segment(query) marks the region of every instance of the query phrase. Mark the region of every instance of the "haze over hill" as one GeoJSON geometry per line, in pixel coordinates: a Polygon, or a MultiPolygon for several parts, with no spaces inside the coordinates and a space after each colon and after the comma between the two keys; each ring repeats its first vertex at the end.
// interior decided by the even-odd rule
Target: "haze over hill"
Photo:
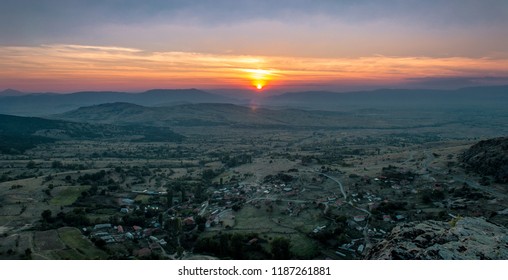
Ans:
{"type": "Polygon", "coordinates": [[[330,126],[339,125],[336,120],[346,114],[338,112],[307,111],[292,109],[273,110],[264,108],[248,107],[231,104],[216,104],[210,103],[192,104],[158,107],[148,107],[127,103],[111,103],[81,108],[52,117],[68,120],[105,123],[124,123],[147,124],[161,126],[216,126],[220,125],[233,126],[278,126],[282,127],[301,126],[330,126]]]}
{"type": "Polygon", "coordinates": [[[475,87],[463,88],[455,90],[409,89],[381,89],[370,91],[346,92],[341,93],[322,91],[288,93],[277,96],[270,97],[261,101],[265,104],[292,106],[300,106],[312,108],[335,109],[339,108],[343,110],[350,108],[356,109],[368,107],[379,108],[436,108],[440,109],[466,107],[467,108],[479,107],[492,108],[503,108],[508,102],[508,86],[491,86],[487,87],[475,87]]]}
{"type": "Polygon", "coordinates": [[[365,129],[374,128],[378,129],[397,128],[412,128],[430,126],[434,127],[464,121],[464,114],[450,115],[443,119],[441,115],[431,115],[425,116],[415,115],[411,112],[399,112],[395,115],[391,112],[377,109],[369,109],[353,110],[348,112],[293,109],[271,109],[254,106],[243,106],[231,104],[208,103],[179,105],[159,107],[148,107],[127,103],[109,103],[81,108],[61,114],[50,116],[53,118],[81,122],[116,124],[132,124],[171,127],[220,126],[254,128],[258,127],[271,128],[337,129],[344,128],[365,129]]]}
{"type": "Polygon", "coordinates": [[[120,138],[124,141],[179,141],[183,139],[183,136],[173,132],[169,129],[156,127],[135,125],[123,126],[108,124],[96,124],[72,122],[59,120],[51,120],[34,117],[20,117],[0,114],[0,153],[21,153],[28,149],[32,148],[39,144],[50,143],[60,140],[100,140],[120,138]]]}
{"type": "Polygon", "coordinates": [[[192,103],[211,102],[230,103],[235,101],[234,99],[208,93],[197,89],[180,89],[176,90],[164,89],[153,89],[141,93],[111,92],[79,92],[67,94],[45,93],[36,93],[20,96],[10,96],[0,97],[0,113],[25,116],[41,116],[60,113],[78,108],[84,106],[94,105],[113,102],[128,102],[141,105],[152,106],[162,104],[188,102],[192,103]]]}
{"type": "MultiPolygon", "coordinates": [[[[32,251],[50,258],[144,258],[138,254],[147,244],[153,247],[150,257],[173,258],[181,246],[193,258],[272,258],[272,254],[262,246],[245,245],[252,240],[272,246],[279,240],[289,243],[285,258],[306,259],[417,258],[505,258],[506,248],[494,251],[481,244],[497,244],[502,242],[454,242],[465,235],[482,237],[485,228],[499,236],[505,236],[508,214],[503,157],[496,157],[507,145],[496,145],[497,141],[482,142],[463,152],[480,139],[507,135],[506,86],[443,91],[383,90],[351,93],[307,92],[270,96],[246,102],[196,90],[167,91],[159,90],[138,94],[112,92],[78,93],[67,95],[44,94],[1,98],[0,102],[19,102],[15,110],[39,109],[34,100],[44,105],[38,112],[52,113],[45,118],[0,115],[0,162],[4,171],[0,176],[0,213],[4,218],[0,251],[11,250],[19,257],[26,249],[11,242],[26,225],[31,225],[22,238],[34,238],[36,246],[28,246],[32,251]],[[66,230],[74,231],[73,240],[88,241],[78,250],[56,247],[51,250],[40,250],[45,238],[66,230]],[[231,238],[241,244],[225,251],[214,245],[213,240],[231,238]],[[489,171],[477,175],[465,171],[461,155],[470,155],[467,163],[476,171],[489,171]],[[109,248],[100,254],[90,249],[109,248]],[[456,230],[464,228],[468,234],[457,234],[456,230]],[[416,254],[409,246],[421,246],[416,254]],[[75,108],[61,113],[53,113],[66,108],[75,108]],[[132,102],[108,102],[118,99],[132,102]],[[412,235],[418,226],[417,239],[412,235]],[[93,104],[79,107],[80,102],[93,104]],[[153,234],[140,236],[136,232],[153,234]]],[[[1,257],[13,258],[5,252],[1,257]]]]}
{"type": "Polygon", "coordinates": [[[219,90],[212,93],[195,89],[167,90],[161,89],[148,91],[140,93],[112,92],[79,92],[68,94],[56,94],[52,93],[6,96],[0,96],[0,113],[27,116],[44,116],[61,113],[82,107],[106,103],[123,102],[146,106],[167,106],[185,103],[228,103],[240,105],[251,104],[268,107],[305,108],[305,109],[347,111],[367,108],[412,110],[416,108],[437,109],[460,109],[458,108],[504,110],[508,102],[508,86],[491,86],[487,87],[474,87],[455,90],[417,90],[395,89],[382,89],[371,91],[347,92],[325,92],[321,91],[288,93],[280,95],[266,95],[262,92],[255,94],[253,93],[248,100],[245,92],[241,92],[236,99],[230,89],[225,92],[225,96],[221,95],[219,90]]]}
{"type": "Polygon", "coordinates": [[[16,90],[12,89],[8,88],[10,89],[6,89],[0,92],[0,97],[11,96],[16,96],[25,95],[26,93],[16,90]]]}

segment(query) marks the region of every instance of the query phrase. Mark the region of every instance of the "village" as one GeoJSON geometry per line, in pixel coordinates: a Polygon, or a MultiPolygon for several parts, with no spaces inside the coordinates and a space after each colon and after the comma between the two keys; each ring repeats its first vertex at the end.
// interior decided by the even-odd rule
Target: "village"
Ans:
{"type": "MultiPolygon", "coordinates": [[[[333,131],[314,133],[295,131],[289,133],[267,134],[266,138],[250,139],[240,131],[234,134],[204,138],[195,136],[183,144],[152,143],[144,144],[105,142],[98,146],[93,142],[71,141],[51,148],[43,147],[33,150],[27,155],[3,157],[4,178],[2,217],[14,221],[1,228],[4,236],[2,256],[26,258],[87,259],[268,259],[272,258],[313,259],[362,259],[372,246],[387,236],[393,228],[402,223],[431,220],[448,221],[461,216],[484,216],[503,224],[505,215],[494,215],[500,206],[489,202],[497,195],[484,189],[465,173],[457,162],[458,154],[469,142],[422,144],[422,137],[398,138],[403,144],[392,139],[392,144],[380,149],[374,140],[356,135],[350,137],[333,131]],[[82,236],[86,242],[77,246],[62,239],[62,230],[75,238],[82,236]],[[30,248],[22,248],[22,244],[36,244],[30,248]],[[16,228],[29,229],[18,234],[16,228]],[[75,151],[79,157],[69,154],[69,150],[75,151]],[[27,256],[26,249],[35,252],[27,256]]],[[[385,134],[378,139],[389,139],[385,134]]]]}
{"type": "MultiPolygon", "coordinates": [[[[267,176],[260,182],[237,182],[218,184],[212,181],[209,186],[202,188],[205,193],[200,200],[196,200],[196,194],[191,192],[177,192],[160,189],[137,189],[125,196],[115,193],[118,211],[117,223],[94,224],[83,228],[83,233],[99,247],[109,246],[114,248],[121,244],[130,244],[131,251],[124,257],[151,258],[181,258],[193,254],[193,246],[201,236],[217,236],[225,232],[257,232],[254,227],[244,228],[237,223],[237,219],[243,219],[242,208],[252,208],[269,217],[278,224],[288,224],[288,220],[298,220],[304,212],[312,212],[317,219],[311,223],[312,227],[299,232],[307,238],[317,240],[325,255],[334,258],[353,258],[360,257],[365,249],[369,248],[375,240],[381,240],[397,223],[412,220],[423,220],[432,216],[437,219],[448,219],[459,214],[458,210],[467,208],[468,201],[464,198],[448,199],[446,205],[442,202],[433,202],[434,198],[460,184],[431,182],[418,177],[416,173],[390,165],[382,169],[379,175],[372,178],[368,176],[348,176],[343,172],[326,172],[320,168],[301,170],[296,169],[267,176]],[[425,201],[428,199],[432,207],[418,205],[406,201],[425,201]],[[139,224],[132,223],[133,215],[142,215],[146,219],[141,219],[139,224]],[[334,249],[335,257],[325,253],[334,249]]],[[[262,242],[262,236],[246,242],[262,242]]],[[[294,228],[287,232],[289,237],[293,234],[294,228]]]]}

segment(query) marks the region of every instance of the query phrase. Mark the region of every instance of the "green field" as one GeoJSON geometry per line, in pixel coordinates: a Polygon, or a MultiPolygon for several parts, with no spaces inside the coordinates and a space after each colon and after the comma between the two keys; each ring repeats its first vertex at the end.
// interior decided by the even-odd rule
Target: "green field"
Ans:
{"type": "Polygon", "coordinates": [[[149,200],[151,196],[149,195],[139,194],[141,195],[137,195],[134,199],[137,203],[138,202],[145,204],[149,203],[149,200]]]}
{"type": "Polygon", "coordinates": [[[52,205],[59,206],[67,206],[72,204],[78,199],[82,192],[87,190],[91,187],[87,186],[70,186],[66,187],[62,187],[60,188],[65,188],[56,193],[56,194],[50,201],[51,206],[52,205]]]}
{"type": "Polygon", "coordinates": [[[107,258],[107,254],[103,251],[95,247],[89,240],[85,238],[77,228],[66,227],[58,229],[58,233],[61,240],[66,246],[68,249],[56,251],[55,253],[62,259],[103,259],[107,258]]]}

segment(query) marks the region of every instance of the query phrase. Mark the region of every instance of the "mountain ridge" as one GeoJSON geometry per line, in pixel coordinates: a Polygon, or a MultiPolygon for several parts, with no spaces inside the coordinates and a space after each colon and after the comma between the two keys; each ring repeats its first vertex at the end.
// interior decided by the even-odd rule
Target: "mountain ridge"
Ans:
{"type": "Polygon", "coordinates": [[[63,120],[48,119],[36,117],[24,117],[0,114],[0,152],[9,153],[19,153],[32,148],[39,144],[50,143],[60,140],[80,139],[99,140],[116,139],[120,138],[129,141],[180,141],[184,139],[183,135],[178,134],[167,128],[136,125],[123,126],[110,124],[97,124],[67,121],[63,120]]]}
{"type": "Polygon", "coordinates": [[[503,110],[508,105],[508,86],[487,86],[485,87],[469,87],[453,90],[413,89],[380,89],[368,91],[337,92],[331,91],[314,91],[290,92],[279,95],[273,95],[253,94],[250,100],[245,99],[246,95],[240,92],[237,99],[230,91],[222,95],[217,90],[212,93],[194,88],[188,89],[153,89],[138,93],[107,91],[84,91],[66,94],[46,93],[36,93],[11,96],[0,96],[0,113],[25,116],[44,116],[62,113],[83,107],[107,103],[124,102],[146,106],[166,106],[171,104],[228,103],[240,105],[251,104],[266,107],[291,107],[295,108],[340,111],[368,108],[389,109],[396,108],[411,109],[423,107],[434,108],[476,108],[483,107],[503,110]]]}

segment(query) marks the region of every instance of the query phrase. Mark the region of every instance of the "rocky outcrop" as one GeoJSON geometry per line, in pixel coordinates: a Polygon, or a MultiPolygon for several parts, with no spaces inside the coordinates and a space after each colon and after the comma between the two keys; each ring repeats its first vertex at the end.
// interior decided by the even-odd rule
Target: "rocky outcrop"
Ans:
{"type": "Polygon", "coordinates": [[[406,223],[396,226],[388,236],[382,241],[372,247],[366,255],[366,259],[402,259],[411,260],[415,259],[420,260],[448,260],[463,259],[467,260],[486,259],[508,259],[508,229],[495,225],[486,221],[482,218],[460,218],[453,222],[445,222],[429,220],[422,222],[416,222],[406,223]]]}
{"type": "Polygon", "coordinates": [[[466,169],[473,171],[483,176],[493,176],[497,182],[504,183],[508,183],[508,137],[502,137],[481,141],[471,147],[463,153],[462,160],[466,167],[466,169]]]}

